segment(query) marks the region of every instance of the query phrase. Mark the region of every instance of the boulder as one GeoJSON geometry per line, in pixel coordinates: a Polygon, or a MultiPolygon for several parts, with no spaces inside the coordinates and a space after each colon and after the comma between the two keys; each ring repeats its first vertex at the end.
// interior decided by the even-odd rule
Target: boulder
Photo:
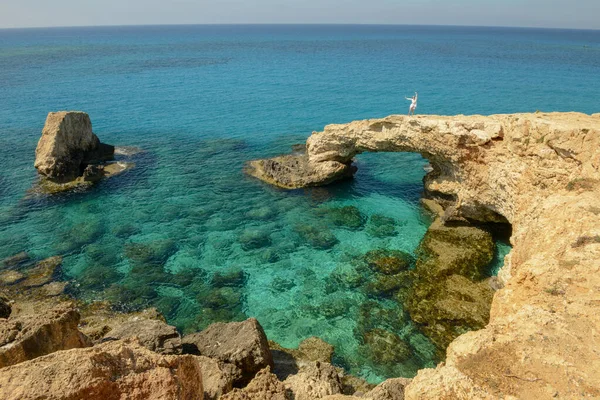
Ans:
{"type": "Polygon", "coordinates": [[[21,315],[7,319],[0,319],[0,368],[16,364],[57,351],[90,346],[89,339],[78,330],[79,314],[70,304],[62,304],[42,313],[21,315]]]}
{"type": "Polygon", "coordinates": [[[309,363],[301,367],[298,373],[290,376],[283,382],[286,388],[292,392],[295,400],[310,400],[319,399],[329,395],[342,393],[342,384],[337,370],[331,364],[318,362],[309,363]]]}
{"type": "Polygon", "coordinates": [[[257,373],[254,379],[243,389],[235,389],[231,392],[221,397],[220,400],[292,400],[284,385],[279,381],[275,375],[270,372],[270,368],[268,367],[257,373]]]}
{"type": "Polygon", "coordinates": [[[199,363],[202,375],[202,380],[205,400],[217,400],[223,395],[231,391],[233,387],[233,383],[238,377],[239,370],[231,364],[225,363],[203,356],[194,356],[197,362],[199,363]]]}
{"type": "Polygon", "coordinates": [[[333,346],[317,337],[309,337],[300,343],[297,349],[285,348],[273,341],[268,341],[274,363],[273,371],[279,379],[284,380],[289,376],[295,374],[299,371],[299,366],[309,362],[319,362],[331,363],[334,350],[333,346]]]}
{"type": "Polygon", "coordinates": [[[262,328],[256,319],[250,318],[243,322],[217,323],[211,325],[201,332],[185,336],[182,340],[184,347],[184,352],[194,353],[232,364],[240,370],[240,377],[234,384],[239,385],[249,382],[257,372],[266,367],[273,367],[273,361],[266,336],[262,328]]]}
{"type": "Polygon", "coordinates": [[[181,338],[175,327],[168,325],[160,320],[150,319],[139,319],[124,322],[114,328],[104,336],[103,341],[124,339],[136,337],[141,345],[154,352],[167,355],[174,354],[181,354],[182,348],[181,338]]]}
{"type": "Polygon", "coordinates": [[[383,382],[364,395],[364,399],[375,400],[404,400],[404,389],[411,381],[410,379],[402,378],[392,378],[394,379],[389,379],[383,382]]]}
{"type": "Polygon", "coordinates": [[[199,365],[194,356],[169,356],[159,355],[146,349],[135,341],[116,341],[102,344],[95,347],[58,352],[13,366],[2,369],[0,376],[0,398],[7,400],[48,399],[57,400],[62,399],[145,400],[149,399],[164,400],[192,400],[203,399],[202,377],[199,365]]]}
{"type": "Polygon", "coordinates": [[[36,149],[35,167],[41,175],[52,181],[62,183],[71,181],[82,175],[84,169],[90,164],[95,164],[109,160],[114,157],[114,147],[100,142],[98,138],[92,131],[92,125],[89,117],[85,112],[64,111],[62,112],[52,112],[48,114],[44,128],[36,149]]]}
{"type": "Polygon", "coordinates": [[[12,270],[7,270],[0,273],[0,284],[7,285],[12,285],[17,283],[25,279],[25,275],[22,273],[18,271],[12,270]]]}

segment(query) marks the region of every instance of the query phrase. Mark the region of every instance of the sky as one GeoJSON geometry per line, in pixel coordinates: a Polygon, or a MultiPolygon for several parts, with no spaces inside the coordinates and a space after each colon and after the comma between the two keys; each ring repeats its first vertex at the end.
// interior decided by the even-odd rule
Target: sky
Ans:
{"type": "Polygon", "coordinates": [[[125,25],[183,24],[302,23],[392,24],[440,25],[509,26],[590,29],[600,29],[600,0],[387,0],[0,0],[0,28],[72,26],[125,25]]]}

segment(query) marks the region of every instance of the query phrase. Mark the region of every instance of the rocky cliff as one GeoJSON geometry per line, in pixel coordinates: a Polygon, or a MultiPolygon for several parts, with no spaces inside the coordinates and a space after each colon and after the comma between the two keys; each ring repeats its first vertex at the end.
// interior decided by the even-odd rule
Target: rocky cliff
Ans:
{"type": "Polygon", "coordinates": [[[536,113],[486,116],[398,116],[327,126],[323,132],[315,132],[307,141],[305,154],[284,156],[250,162],[247,171],[252,175],[272,184],[287,188],[323,185],[353,174],[352,158],[362,152],[418,152],[430,161],[433,170],[423,179],[427,196],[436,199],[444,208],[443,221],[464,220],[489,222],[508,221],[513,227],[512,248],[498,277],[505,284],[493,297],[489,322],[485,328],[462,335],[449,345],[446,361],[434,369],[422,370],[406,389],[406,399],[509,398],[575,398],[600,396],[600,335],[600,316],[597,312],[600,299],[600,113],[591,116],[577,113],[536,113]]]}

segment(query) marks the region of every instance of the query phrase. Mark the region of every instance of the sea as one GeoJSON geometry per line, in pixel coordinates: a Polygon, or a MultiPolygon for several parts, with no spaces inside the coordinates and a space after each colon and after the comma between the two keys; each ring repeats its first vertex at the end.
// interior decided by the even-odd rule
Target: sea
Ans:
{"type": "MultiPolygon", "coordinates": [[[[154,306],[184,334],[199,330],[214,322],[257,318],[269,338],[286,347],[297,347],[302,340],[316,335],[335,347],[334,364],[375,384],[391,376],[413,377],[418,369],[437,365],[436,350],[394,298],[378,297],[364,289],[370,273],[360,268],[368,251],[391,248],[413,254],[432,220],[419,203],[427,161],[415,153],[373,153],[356,156],[356,178],[321,188],[288,191],[269,186],[243,173],[247,161],[289,152],[327,124],[407,113],[412,93],[419,91],[418,114],[486,114],[550,111],[600,112],[600,31],[432,26],[314,25],[205,25],[197,26],[130,26],[0,30],[0,260],[25,250],[35,261],[56,255],[64,256],[58,279],[70,281],[68,292],[84,301],[109,300],[117,310],[132,311],[154,306]],[[118,158],[135,162],[135,168],[86,190],[48,197],[30,192],[38,177],[33,166],[36,146],[48,111],[77,110],[88,112],[98,138],[119,148],[118,158]],[[385,353],[368,346],[365,335],[372,329],[387,330],[409,345],[412,356],[403,362],[386,363],[385,353]]],[[[496,257],[488,271],[495,275],[511,246],[498,240],[496,257]]]]}

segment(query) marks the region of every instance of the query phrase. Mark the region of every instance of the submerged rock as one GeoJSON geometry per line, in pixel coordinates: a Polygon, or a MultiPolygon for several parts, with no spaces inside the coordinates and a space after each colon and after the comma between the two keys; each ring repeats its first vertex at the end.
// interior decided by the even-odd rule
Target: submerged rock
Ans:
{"type": "Polygon", "coordinates": [[[336,237],[331,231],[324,227],[320,227],[312,225],[304,224],[296,225],[294,229],[303,241],[308,243],[311,246],[315,248],[325,250],[330,248],[334,246],[338,243],[338,239],[336,237]]]}
{"type": "Polygon", "coordinates": [[[24,287],[33,287],[42,286],[52,281],[55,274],[62,263],[62,256],[53,256],[39,262],[32,268],[25,272],[25,279],[18,283],[24,287]]]}
{"type": "Polygon", "coordinates": [[[358,229],[362,228],[365,223],[366,219],[357,207],[353,206],[344,206],[342,207],[322,209],[321,213],[327,217],[334,225],[351,229],[358,229]]]}
{"type": "Polygon", "coordinates": [[[414,261],[413,257],[409,254],[398,250],[376,249],[377,250],[372,250],[366,253],[364,258],[369,267],[376,272],[388,275],[394,275],[409,269],[414,261]]]}
{"type": "Polygon", "coordinates": [[[419,257],[416,264],[414,284],[403,298],[404,305],[413,320],[421,325],[423,332],[429,336],[441,352],[445,351],[450,342],[461,334],[471,330],[481,329],[488,323],[493,291],[488,283],[481,280],[485,277],[485,269],[492,259],[495,247],[491,234],[484,230],[473,226],[447,227],[438,219],[431,226],[421,243],[418,250],[419,257]]]}
{"type": "Polygon", "coordinates": [[[31,260],[30,257],[27,252],[23,251],[23,252],[18,253],[10,257],[5,258],[2,262],[2,265],[7,268],[15,268],[27,263],[31,260]]]}
{"type": "Polygon", "coordinates": [[[374,237],[379,238],[392,237],[397,235],[398,233],[396,229],[396,220],[390,217],[387,217],[379,214],[375,214],[370,217],[368,222],[366,228],[367,233],[374,237]]]}
{"type": "Polygon", "coordinates": [[[412,351],[409,345],[398,335],[386,330],[377,328],[365,333],[363,339],[368,351],[368,356],[372,359],[374,363],[382,365],[391,365],[404,362],[412,357],[412,351]]]}
{"type": "Polygon", "coordinates": [[[243,250],[247,251],[269,246],[271,242],[270,234],[268,232],[261,230],[247,229],[240,235],[239,240],[243,250]]]}
{"type": "Polygon", "coordinates": [[[265,333],[256,319],[250,318],[243,322],[217,323],[211,325],[201,332],[185,336],[183,339],[183,343],[188,352],[196,352],[200,355],[209,357],[232,364],[240,370],[240,378],[236,380],[236,384],[241,384],[249,382],[257,372],[266,367],[273,367],[273,362],[265,333]]]}

